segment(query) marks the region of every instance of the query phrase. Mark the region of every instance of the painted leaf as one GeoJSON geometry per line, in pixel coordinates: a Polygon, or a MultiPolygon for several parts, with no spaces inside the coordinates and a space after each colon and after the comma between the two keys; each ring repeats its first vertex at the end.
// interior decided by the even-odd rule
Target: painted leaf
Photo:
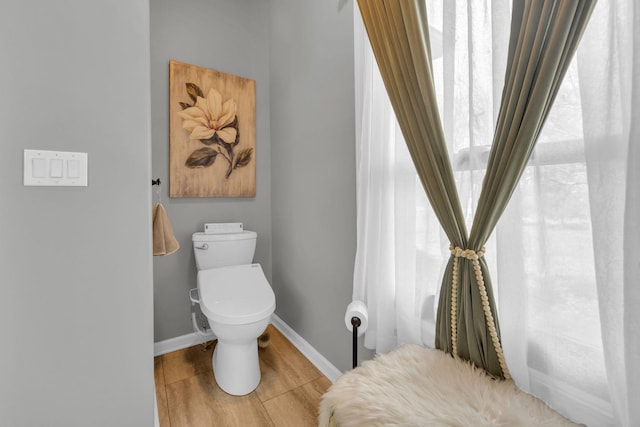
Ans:
{"type": "Polygon", "coordinates": [[[218,152],[209,147],[205,147],[194,151],[185,162],[185,165],[190,168],[201,168],[211,166],[214,162],[218,153],[218,152]]]}
{"type": "Polygon", "coordinates": [[[253,148],[242,149],[239,153],[238,152],[235,168],[240,167],[246,166],[251,160],[253,152],[253,148]]]}
{"type": "Polygon", "coordinates": [[[182,108],[183,110],[189,108],[193,106],[189,104],[184,102],[179,102],[179,104],[182,108]]]}
{"type": "Polygon", "coordinates": [[[192,83],[186,83],[186,89],[189,96],[193,102],[196,102],[198,96],[204,99],[204,95],[201,89],[196,84],[192,83]]]}

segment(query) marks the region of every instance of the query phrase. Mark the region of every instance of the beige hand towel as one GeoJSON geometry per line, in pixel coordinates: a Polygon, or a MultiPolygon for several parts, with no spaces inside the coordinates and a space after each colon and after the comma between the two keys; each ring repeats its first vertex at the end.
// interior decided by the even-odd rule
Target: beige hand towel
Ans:
{"type": "Polygon", "coordinates": [[[180,246],[173,233],[171,224],[164,208],[160,203],[159,203],[154,206],[152,213],[153,233],[153,256],[162,256],[172,254],[178,250],[180,246]]]}

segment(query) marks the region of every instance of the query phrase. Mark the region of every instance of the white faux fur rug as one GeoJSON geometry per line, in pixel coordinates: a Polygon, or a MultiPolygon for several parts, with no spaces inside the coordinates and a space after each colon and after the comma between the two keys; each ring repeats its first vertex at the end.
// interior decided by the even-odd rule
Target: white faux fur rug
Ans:
{"type": "Polygon", "coordinates": [[[341,376],[330,388],[323,397],[320,404],[319,425],[323,427],[330,425],[329,420],[341,427],[370,426],[541,426],[577,426],[536,398],[519,390],[513,382],[493,380],[482,370],[469,363],[455,360],[444,352],[415,345],[404,345],[389,353],[364,362],[361,366],[341,376]]]}

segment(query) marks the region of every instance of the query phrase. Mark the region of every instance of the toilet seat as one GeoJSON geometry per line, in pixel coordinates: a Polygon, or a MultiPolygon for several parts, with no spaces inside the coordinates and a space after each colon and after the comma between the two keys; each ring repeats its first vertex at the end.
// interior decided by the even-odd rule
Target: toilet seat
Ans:
{"type": "Polygon", "coordinates": [[[265,276],[260,264],[249,264],[223,267],[199,271],[197,280],[200,296],[200,306],[202,311],[210,320],[224,324],[235,325],[246,324],[259,321],[271,315],[275,309],[275,296],[265,276]]]}

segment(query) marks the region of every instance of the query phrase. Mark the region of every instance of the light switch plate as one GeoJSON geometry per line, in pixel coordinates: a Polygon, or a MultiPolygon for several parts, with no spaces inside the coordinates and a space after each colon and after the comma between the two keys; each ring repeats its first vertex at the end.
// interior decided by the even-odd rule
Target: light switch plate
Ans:
{"type": "Polygon", "coordinates": [[[24,149],[24,186],[88,186],[88,153],[39,150],[34,150],[24,149]]]}

